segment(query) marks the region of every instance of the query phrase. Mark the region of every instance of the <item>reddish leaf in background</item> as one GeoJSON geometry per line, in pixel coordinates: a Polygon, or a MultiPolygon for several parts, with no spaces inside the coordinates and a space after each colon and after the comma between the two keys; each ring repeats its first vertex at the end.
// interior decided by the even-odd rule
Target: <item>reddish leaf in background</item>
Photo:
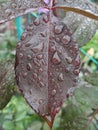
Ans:
{"type": "Polygon", "coordinates": [[[38,18],[28,26],[24,33],[22,35],[21,39],[18,44],[17,46],[16,61],[15,67],[16,73],[16,78],[19,88],[27,101],[34,110],[42,117],[47,121],[47,122],[51,129],[52,127],[55,116],[58,112],[63,102],[67,98],[71,91],[74,86],[76,85],[77,77],[79,73],[80,61],[79,56],[79,52],[77,43],[73,40],[72,35],[72,34],[69,29],[64,23],[59,21],[60,20],[55,17],[50,17],[50,14],[44,14],[38,18]]]}

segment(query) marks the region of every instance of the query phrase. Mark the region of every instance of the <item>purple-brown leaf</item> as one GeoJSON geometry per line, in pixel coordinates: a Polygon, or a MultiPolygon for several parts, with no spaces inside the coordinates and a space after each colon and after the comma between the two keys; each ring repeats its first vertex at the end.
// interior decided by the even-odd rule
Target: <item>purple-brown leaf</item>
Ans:
{"type": "Polygon", "coordinates": [[[32,22],[22,35],[21,39],[18,44],[17,46],[16,61],[15,67],[16,73],[16,78],[19,88],[30,106],[42,117],[46,120],[48,124],[52,126],[54,119],[55,116],[58,112],[63,102],[69,96],[72,91],[74,86],[76,85],[77,79],[79,72],[80,63],[78,46],[76,42],[72,39],[72,34],[69,29],[64,23],[59,21],[56,17],[51,17],[51,21],[49,15],[44,14],[38,18],[33,22],[32,22]]]}
{"type": "Polygon", "coordinates": [[[8,0],[5,2],[3,2],[3,0],[0,2],[0,23],[2,23],[6,21],[10,20],[17,17],[28,13],[33,11],[38,10],[38,8],[44,7],[49,5],[46,4],[50,4],[43,0],[8,0]]]}
{"type": "Polygon", "coordinates": [[[2,23],[15,18],[19,16],[24,15],[33,11],[37,10],[37,11],[43,8],[51,10],[65,9],[63,10],[67,11],[71,11],[84,15],[93,19],[98,20],[98,6],[95,6],[97,5],[90,3],[92,2],[88,2],[88,0],[85,1],[81,0],[10,0],[4,1],[2,0],[0,3],[0,23],[2,23]]]}

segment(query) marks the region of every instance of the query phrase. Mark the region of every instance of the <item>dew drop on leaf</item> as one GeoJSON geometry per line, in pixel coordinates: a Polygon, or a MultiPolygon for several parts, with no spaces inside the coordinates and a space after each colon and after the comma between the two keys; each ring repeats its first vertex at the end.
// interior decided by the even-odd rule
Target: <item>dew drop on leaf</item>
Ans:
{"type": "Polygon", "coordinates": [[[61,60],[57,53],[58,52],[55,52],[52,58],[52,63],[56,65],[60,64],[61,62],[61,60]]]}
{"type": "Polygon", "coordinates": [[[67,45],[70,41],[70,39],[71,41],[70,36],[66,35],[64,36],[63,36],[61,40],[64,45],[67,45]]]}

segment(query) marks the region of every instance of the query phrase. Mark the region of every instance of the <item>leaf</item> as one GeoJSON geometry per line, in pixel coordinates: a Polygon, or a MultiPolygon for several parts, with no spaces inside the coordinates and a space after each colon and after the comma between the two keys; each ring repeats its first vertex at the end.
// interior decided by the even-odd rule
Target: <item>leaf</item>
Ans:
{"type": "Polygon", "coordinates": [[[98,20],[98,6],[96,4],[92,3],[87,0],[83,1],[85,0],[70,0],[72,1],[68,0],[64,0],[60,1],[62,0],[57,0],[55,6],[52,8],[56,9],[54,8],[60,9],[64,9],[66,11],[71,11],[76,13],[81,14],[85,16],[93,19],[98,20]]]}
{"type": "Polygon", "coordinates": [[[79,86],[75,89],[74,94],[74,96],[68,99],[66,107],[63,107],[61,115],[61,119],[59,129],[66,130],[64,129],[69,130],[96,130],[98,121],[97,122],[98,112],[98,88],[89,84],[86,82],[82,80],[81,80],[78,85],[79,86]]]}
{"type": "MultiPolygon", "coordinates": [[[[98,21],[96,21],[92,19],[86,17],[82,15],[76,14],[78,13],[71,12],[67,12],[66,15],[63,20],[65,24],[67,24],[70,28],[73,33],[74,40],[75,39],[78,43],[79,47],[81,47],[85,45],[86,43],[89,47],[90,48],[89,44],[87,44],[95,34],[96,32],[97,27],[98,29],[98,21]]],[[[92,43],[91,45],[94,46],[96,45],[92,43]]],[[[96,46],[95,48],[97,49],[96,46]]],[[[94,41],[93,39],[92,41],[94,41]]],[[[98,44],[97,42],[96,44],[98,44]]]]}
{"type": "Polygon", "coordinates": [[[89,75],[85,76],[87,75],[84,76],[85,81],[86,81],[91,84],[95,86],[98,86],[98,72],[94,73],[92,73],[88,76],[89,75]],[[96,77],[96,78],[95,79],[95,77],[96,77]]]}
{"type": "Polygon", "coordinates": [[[22,35],[21,39],[18,43],[17,47],[16,58],[15,68],[16,74],[16,80],[19,88],[27,101],[34,110],[42,117],[46,120],[50,127],[52,127],[55,116],[58,112],[63,102],[69,96],[73,89],[72,87],[76,85],[77,79],[79,72],[80,63],[78,46],[77,44],[72,37],[72,34],[69,29],[65,24],[55,17],[49,17],[52,15],[48,14],[44,14],[38,18],[33,22],[29,25],[22,35]]]}
{"type": "Polygon", "coordinates": [[[50,10],[55,9],[53,10],[59,9],[63,9],[67,11],[70,11],[78,13],[91,18],[97,20],[98,20],[98,6],[97,8],[96,4],[92,4],[91,2],[80,0],[79,1],[77,0],[73,1],[75,0],[69,1],[71,0],[61,0],[63,1],[59,0],[12,0],[14,1],[10,0],[7,0],[7,2],[2,0],[2,2],[0,2],[0,23],[2,23],[17,17],[28,13],[34,11],[35,11],[41,8],[46,8],[50,10]]]}
{"type": "Polygon", "coordinates": [[[2,2],[0,2],[0,23],[2,23],[6,21],[10,20],[19,16],[26,14],[35,10],[38,10],[38,8],[43,7],[47,5],[48,4],[43,1],[45,0],[10,0],[4,1],[2,0],[2,2]]]}

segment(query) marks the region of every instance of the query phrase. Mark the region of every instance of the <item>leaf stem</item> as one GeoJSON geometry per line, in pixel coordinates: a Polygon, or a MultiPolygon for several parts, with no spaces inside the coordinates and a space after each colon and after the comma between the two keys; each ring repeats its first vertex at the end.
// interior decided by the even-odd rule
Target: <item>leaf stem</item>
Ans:
{"type": "Polygon", "coordinates": [[[81,14],[92,19],[94,19],[98,21],[98,15],[93,13],[94,12],[87,11],[86,9],[86,11],[82,9],[78,8],[71,7],[65,6],[55,6],[51,9],[59,8],[57,9],[64,9],[66,11],[71,11],[76,13],[81,14]]]}

